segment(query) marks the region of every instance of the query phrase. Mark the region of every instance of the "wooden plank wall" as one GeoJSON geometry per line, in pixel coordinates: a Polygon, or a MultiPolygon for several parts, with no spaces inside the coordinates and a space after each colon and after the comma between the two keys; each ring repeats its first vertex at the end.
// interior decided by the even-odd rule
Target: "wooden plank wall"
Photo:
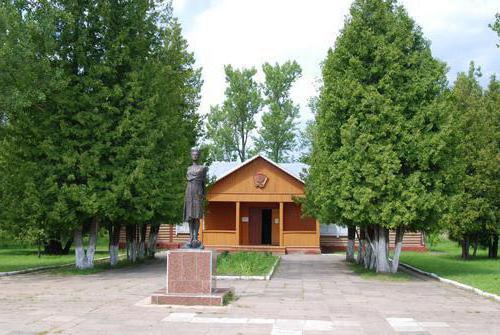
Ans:
{"type": "MultiPolygon", "coordinates": [[[[320,238],[320,245],[323,252],[327,252],[345,250],[347,245],[347,236],[342,236],[338,237],[334,236],[326,236],[322,235],[320,238]]],[[[422,233],[418,232],[405,232],[403,240],[403,250],[425,251],[426,249],[422,233]]],[[[394,247],[395,233],[391,231],[389,235],[391,249],[394,247]]],[[[356,238],[356,248],[358,244],[358,240],[356,238]]]]}

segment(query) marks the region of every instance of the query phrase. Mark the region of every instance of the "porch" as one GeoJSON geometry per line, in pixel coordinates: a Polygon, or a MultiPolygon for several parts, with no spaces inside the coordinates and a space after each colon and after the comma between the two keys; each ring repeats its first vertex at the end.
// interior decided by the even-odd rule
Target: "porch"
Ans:
{"type": "Polygon", "coordinates": [[[293,202],[248,202],[210,201],[207,206],[205,216],[200,227],[200,238],[206,247],[220,251],[267,251],[276,254],[282,254],[295,252],[308,253],[320,253],[319,244],[320,235],[319,222],[313,218],[302,217],[300,205],[293,202]]]}

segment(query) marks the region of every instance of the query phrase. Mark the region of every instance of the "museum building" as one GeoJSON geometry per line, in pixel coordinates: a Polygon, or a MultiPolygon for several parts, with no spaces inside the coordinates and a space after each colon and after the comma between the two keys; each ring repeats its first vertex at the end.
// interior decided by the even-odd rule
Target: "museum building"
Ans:
{"type": "MultiPolygon", "coordinates": [[[[243,162],[213,162],[208,171],[207,203],[204,217],[201,221],[199,237],[206,248],[222,251],[267,251],[279,254],[298,252],[303,253],[315,253],[345,250],[347,242],[347,229],[334,224],[322,224],[315,218],[303,216],[301,206],[296,200],[304,196],[304,177],[307,173],[308,165],[303,163],[276,163],[261,155],[257,155],[243,162]]],[[[189,233],[187,223],[177,225],[161,225],[157,242],[159,248],[178,248],[188,239],[189,233]]],[[[406,232],[403,241],[403,250],[425,251],[423,234],[406,232]]],[[[394,235],[391,231],[390,236],[391,247],[394,245],[394,235]]]]}

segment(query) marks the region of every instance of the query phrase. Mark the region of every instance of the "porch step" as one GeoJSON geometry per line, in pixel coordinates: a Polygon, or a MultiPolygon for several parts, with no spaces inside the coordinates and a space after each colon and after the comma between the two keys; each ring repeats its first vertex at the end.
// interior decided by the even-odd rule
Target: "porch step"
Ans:
{"type": "Polygon", "coordinates": [[[286,254],[286,248],[278,246],[256,245],[250,245],[228,246],[224,246],[212,245],[210,246],[205,246],[206,249],[213,250],[220,252],[226,251],[231,252],[245,251],[262,252],[270,252],[275,255],[282,255],[286,254]]]}

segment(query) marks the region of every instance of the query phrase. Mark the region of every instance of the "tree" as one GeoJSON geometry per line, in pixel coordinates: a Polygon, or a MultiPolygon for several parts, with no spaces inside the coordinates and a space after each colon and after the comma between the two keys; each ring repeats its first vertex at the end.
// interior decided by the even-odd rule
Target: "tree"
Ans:
{"type": "Polygon", "coordinates": [[[209,152],[211,160],[216,161],[235,161],[237,157],[237,151],[233,135],[233,129],[227,125],[226,112],[218,105],[210,106],[210,112],[208,115],[206,127],[206,136],[212,142],[209,146],[209,152]]]}
{"type": "MultiPolygon", "coordinates": [[[[37,212],[31,208],[26,212],[41,213],[31,221],[57,227],[74,233],[77,268],[92,267],[99,224],[106,224],[111,231],[110,255],[116,254],[120,228],[123,224],[145,233],[147,223],[157,227],[164,219],[172,222],[181,215],[184,168],[189,159],[189,147],[194,144],[199,133],[199,118],[195,112],[199,102],[200,72],[193,67],[194,59],[182,37],[179,24],[172,16],[171,5],[161,13],[150,0],[122,2],[45,1],[34,3],[21,1],[9,3],[12,21],[1,50],[10,57],[0,60],[1,68],[27,80],[21,81],[2,81],[2,90],[22,93],[26,100],[13,99],[1,102],[7,112],[8,136],[4,137],[8,150],[0,164],[8,161],[6,185],[16,186],[9,206],[12,210],[16,199],[28,198],[30,203],[43,209],[37,212]],[[83,235],[89,232],[89,248],[83,249],[83,235]],[[17,174],[10,168],[20,168],[24,179],[12,177],[17,174]]],[[[132,252],[140,255],[145,243],[143,233],[140,240],[139,252],[132,252]]]]}
{"type": "Polygon", "coordinates": [[[248,141],[251,133],[256,127],[255,117],[261,108],[262,101],[260,90],[258,85],[254,79],[256,72],[254,68],[237,70],[230,65],[225,65],[225,71],[227,87],[225,91],[225,100],[222,107],[216,106],[212,107],[208,117],[207,133],[212,151],[211,156],[216,159],[231,159],[236,153],[241,162],[248,158],[249,146],[248,141]]]}
{"type": "Polygon", "coordinates": [[[462,259],[468,259],[471,242],[475,242],[475,250],[479,239],[484,238],[488,241],[491,257],[496,257],[494,250],[498,249],[499,216],[500,178],[498,166],[500,155],[498,146],[500,123],[498,102],[499,92],[499,84],[493,76],[487,91],[483,92],[478,80],[481,75],[480,70],[471,62],[468,73],[459,73],[453,87],[450,99],[450,111],[449,126],[452,130],[453,146],[452,162],[447,171],[448,180],[451,188],[447,211],[443,218],[452,238],[460,241],[462,248],[462,259]]]}
{"type": "Polygon", "coordinates": [[[400,250],[404,231],[427,229],[436,223],[441,210],[442,166],[445,162],[445,132],[441,129],[443,115],[438,99],[446,88],[445,65],[432,57],[428,42],[420,29],[401,6],[394,1],[372,0],[355,0],[343,29],[335,44],[335,48],[330,50],[322,66],[323,84],[320,94],[309,176],[306,183],[307,208],[322,221],[358,227],[365,235],[365,251],[362,261],[366,266],[380,272],[397,271],[400,250]],[[396,250],[391,267],[388,260],[388,229],[396,230],[396,250]]]}
{"type": "Polygon", "coordinates": [[[265,97],[264,104],[268,109],[262,116],[262,125],[259,131],[259,135],[255,140],[257,150],[262,151],[275,162],[283,162],[287,160],[287,153],[294,149],[296,144],[297,129],[297,125],[296,121],[299,115],[299,107],[293,103],[290,97],[290,91],[294,83],[301,75],[301,68],[295,61],[288,61],[281,65],[277,63],[273,65],[266,63],[262,67],[265,77],[265,82],[263,86],[263,92],[265,97]]]}
{"type": "MultiPolygon", "coordinates": [[[[495,16],[496,19],[494,23],[489,25],[490,28],[497,33],[497,34],[500,38],[500,13],[497,13],[495,16]]],[[[496,46],[500,48],[500,44],[496,44],[498,45],[496,46]]]]}

